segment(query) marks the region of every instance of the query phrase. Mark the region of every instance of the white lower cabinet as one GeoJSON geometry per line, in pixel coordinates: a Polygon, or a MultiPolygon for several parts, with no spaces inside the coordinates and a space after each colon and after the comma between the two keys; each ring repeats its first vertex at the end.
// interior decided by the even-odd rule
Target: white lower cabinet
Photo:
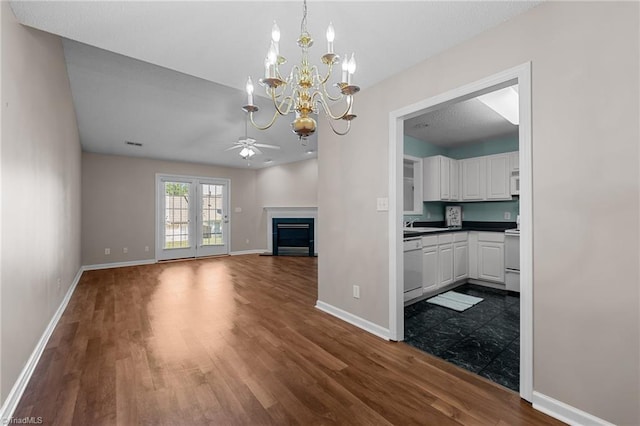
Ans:
{"type": "Polygon", "coordinates": [[[438,288],[445,286],[454,282],[453,275],[453,265],[454,261],[453,250],[453,246],[450,242],[449,244],[438,245],[438,257],[439,275],[439,279],[438,288]]]}
{"type": "Polygon", "coordinates": [[[437,245],[427,247],[423,247],[423,293],[437,289],[438,283],[438,254],[437,245]]]}
{"type": "Polygon", "coordinates": [[[423,294],[435,291],[450,284],[472,278],[497,283],[505,283],[504,256],[504,232],[485,232],[471,231],[469,232],[457,232],[426,236],[422,237],[423,249],[423,294]]]}
{"type": "Polygon", "coordinates": [[[478,242],[477,253],[478,259],[477,263],[478,273],[478,279],[500,283],[505,283],[504,250],[504,233],[492,232],[480,232],[478,235],[478,242]]]}
{"type": "Polygon", "coordinates": [[[469,277],[469,249],[468,242],[456,242],[453,247],[454,253],[454,281],[458,281],[469,277]]]}

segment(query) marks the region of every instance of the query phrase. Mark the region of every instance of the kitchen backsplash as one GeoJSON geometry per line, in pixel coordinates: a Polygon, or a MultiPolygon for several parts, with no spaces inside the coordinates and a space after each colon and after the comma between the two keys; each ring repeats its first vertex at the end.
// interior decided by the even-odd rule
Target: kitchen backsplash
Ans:
{"type": "Polygon", "coordinates": [[[514,222],[519,212],[519,200],[513,200],[511,201],[479,202],[423,202],[423,215],[404,215],[404,221],[416,219],[420,221],[443,221],[445,206],[450,205],[462,205],[463,221],[479,221],[502,222],[514,222]],[[509,217],[505,219],[505,213],[508,213],[509,217]]]}

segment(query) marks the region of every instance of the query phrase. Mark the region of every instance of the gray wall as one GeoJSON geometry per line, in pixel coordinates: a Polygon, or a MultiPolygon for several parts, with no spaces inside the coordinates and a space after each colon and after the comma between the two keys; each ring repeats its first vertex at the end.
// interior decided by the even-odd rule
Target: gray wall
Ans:
{"type": "Polygon", "coordinates": [[[231,251],[240,251],[261,248],[256,238],[260,210],[255,195],[255,171],[250,169],[228,168],[197,164],[97,154],[84,152],[82,156],[82,263],[88,265],[149,259],[155,259],[155,185],[156,173],[223,178],[230,178],[231,219],[231,251]],[[111,248],[111,255],[104,255],[104,248],[111,248]],[[235,207],[240,207],[242,212],[234,213],[235,207]],[[128,247],[128,254],[123,253],[123,247],[128,247]],[[145,246],[149,246],[149,252],[144,251],[145,246]]]}
{"type": "Polygon", "coordinates": [[[6,2],[1,2],[2,16],[1,36],[2,42],[2,121],[1,194],[2,212],[1,303],[1,369],[0,400],[4,401],[80,268],[80,200],[81,152],[75,116],[60,37],[19,26],[6,2]]]}
{"type": "Polygon", "coordinates": [[[82,263],[89,265],[151,259],[155,259],[155,173],[224,178],[231,179],[231,251],[266,249],[266,217],[263,213],[263,206],[285,206],[316,205],[317,179],[317,163],[315,159],[258,170],[219,167],[197,164],[97,154],[84,152],[82,158],[82,263]],[[104,255],[104,248],[111,248],[111,255],[104,255]],[[128,254],[123,253],[123,247],[128,247],[128,254]],[[241,213],[234,212],[237,207],[241,208],[241,213]],[[149,246],[149,252],[145,252],[145,246],[149,246]]]}
{"type": "Polygon", "coordinates": [[[376,197],[388,197],[388,121],[390,112],[531,60],[532,64],[534,295],[534,390],[617,424],[640,424],[640,380],[639,207],[639,34],[639,3],[602,2],[547,2],[520,16],[362,92],[355,101],[358,116],[348,137],[336,137],[320,119],[318,202],[322,254],[319,258],[319,300],[388,328],[388,214],[376,211],[376,197]],[[361,285],[360,299],[351,298],[351,285],[361,285]]]}
{"type": "MultiPolygon", "coordinates": [[[[317,201],[318,165],[317,158],[257,170],[256,181],[256,195],[260,207],[317,207],[317,201]]],[[[257,237],[262,247],[266,250],[267,244],[267,216],[266,211],[262,210],[257,237]]]]}

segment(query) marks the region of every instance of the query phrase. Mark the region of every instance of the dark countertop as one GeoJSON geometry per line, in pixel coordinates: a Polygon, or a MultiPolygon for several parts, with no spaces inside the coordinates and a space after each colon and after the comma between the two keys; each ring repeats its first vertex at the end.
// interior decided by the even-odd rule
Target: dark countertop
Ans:
{"type": "MultiPolygon", "coordinates": [[[[516,222],[487,222],[463,221],[462,227],[460,228],[445,229],[441,231],[423,232],[404,232],[404,238],[415,237],[425,235],[439,234],[453,232],[477,231],[492,232],[503,232],[508,229],[514,229],[517,227],[516,222]]],[[[415,222],[413,227],[437,227],[444,228],[446,224],[442,221],[437,222],[415,222]]]]}

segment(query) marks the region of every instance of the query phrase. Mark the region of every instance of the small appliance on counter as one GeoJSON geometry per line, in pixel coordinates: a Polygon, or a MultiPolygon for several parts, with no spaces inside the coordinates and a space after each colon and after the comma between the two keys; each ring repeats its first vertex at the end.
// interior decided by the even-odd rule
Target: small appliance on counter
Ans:
{"type": "Polygon", "coordinates": [[[446,227],[451,228],[462,228],[462,206],[445,206],[445,221],[446,227]]]}

